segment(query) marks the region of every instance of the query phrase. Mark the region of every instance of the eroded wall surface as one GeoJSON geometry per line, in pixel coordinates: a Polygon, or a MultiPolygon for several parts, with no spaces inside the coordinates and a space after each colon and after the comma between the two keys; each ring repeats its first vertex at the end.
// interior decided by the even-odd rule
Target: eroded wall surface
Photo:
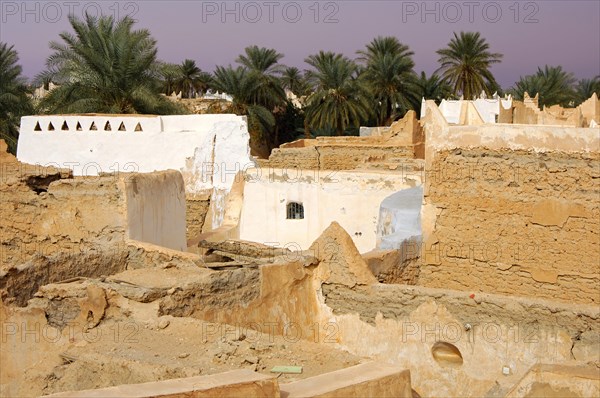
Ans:
{"type": "Polygon", "coordinates": [[[362,134],[358,137],[318,137],[314,139],[304,139],[284,144],[273,150],[268,160],[259,160],[258,165],[263,168],[281,168],[319,170],[341,170],[383,168],[390,166],[407,159],[423,159],[424,134],[415,112],[411,110],[407,112],[405,116],[388,127],[360,128],[366,131],[370,131],[366,136],[362,134]]]}
{"type": "Polygon", "coordinates": [[[600,303],[600,202],[600,139],[596,129],[541,126],[487,125],[478,128],[449,126],[437,118],[434,109],[428,123],[425,200],[422,216],[425,240],[422,256],[423,263],[419,283],[427,286],[544,298],[579,303],[600,303]]]}
{"type": "Polygon", "coordinates": [[[68,279],[74,276],[97,276],[115,273],[125,268],[128,254],[127,240],[136,239],[180,250],[185,248],[185,208],[183,186],[180,173],[174,171],[161,173],[108,175],[92,177],[73,177],[70,170],[40,167],[21,163],[9,155],[3,155],[0,159],[1,176],[0,187],[0,288],[4,299],[22,305],[36,292],[39,286],[68,279]]]}
{"type": "Polygon", "coordinates": [[[186,204],[183,180],[180,173],[175,171],[169,171],[149,174],[136,174],[128,176],[123,181],[126,198],[127,214],[127,238],[157,245],[176,250],[185,251],[187,247],[186,236],[186,204]]]}
{"type": "Polygon", "coordinates": [[[345,141],[338,145],[325,142],[300,148],[290,147],[274,149],[268,161],[257,161],[261,168],[279,168],[321,170],[349,170],[361,167],[369,167],[371,163],[383,163],[399,159],[410,159],[414,157],[414,149],[410,146],[401,146],[386,144],[374,145],[368,142],[360,142],[364,137],[346,137],[345,141]]]}
{"type": "MultiPolygon", "coordinates": [[[[269,328],[275,333],[287,336],[288,341],[309,340],[343,348],[356,355],[410,369],[412,387],[423,396],[503,396],[537,363],[559,364],[568,363],[597,363],[600,312],[597,305],[576,305],[549,300],[413,286],[378,284],[347,233],[334,222],[313,244],[308,251],[275,258],[273,264],[260,266],[258,273],[259,289],[253,296],[243,287],[226,294],[224,284],[213,300],[194,296],[192,287],[164,300],[160,307],[165,313],[176,314],[181,310],[194,317],[262,330],[269,328]],[[450,343],[457,351],[439,353],[433,349],[438,342],[450,343]],[[219,310],[223,304],[234,307],[231,311],[219,310]],[[231,293],[238,298],[231,302],[231,293]]],[[[234,286],[232,279],[226,286],[234,286]]]]}

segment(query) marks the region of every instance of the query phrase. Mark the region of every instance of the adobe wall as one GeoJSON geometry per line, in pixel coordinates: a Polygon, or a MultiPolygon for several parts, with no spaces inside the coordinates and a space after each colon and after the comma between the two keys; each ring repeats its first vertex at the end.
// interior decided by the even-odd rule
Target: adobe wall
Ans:
{"type": "MultiPolygon", "coordinates": [[[[438,108],[441,113],[449,124],[474,125],[485,124],[483,123],[491,124],[500,122],[500,118],[506,111],[506,109],[511,109],[513,102],[512,98],[507,99],[495,98],[480,98],[473,100],[442,100],[438,108]]],[[[427,106],[424,104],[428,101],[422,101],[421,120],[425,118],[427,111],[427,106]]]]}
{"type": "Polygon", "coordinates": [[[549,107],[545,106],[540,115],[541,116],[537,124],[548,125],[561,125],[575,127],[587,127],[589,126],[584,124],[582,113],[580,108],[563,108],[559,105],[554,105],[549,107]]]}
{"type": "Polygon", "coordinates": [[[600,311],[597,305],[576,305],[548,300],[505,296],[485,293],[456,291],[415,286],[378,284],[347,233],[335,222],[304,253],[292,253],[274,258],[272,264],[262,264],[251,281],[229,275],[216,275],[211,299],[197,295],[198,286],[181,286],[172,297],[165,297],[160,304],[161,314],[194,317],[262,331],[268,330],[285,336],[292,342],[302,339],[340,347],[356,355],[391,364],[410,370],[412,387],[423,396],[502,396],[538,362],[557,364],[573,361],[578,363],[597,362],[600,311]],[[461,360],[447,352],[436,356],[432,350],[434,344],[441,341],[452,344],[460,351],[461,360]],[[255,288],[253,296],[246,288],[254,283],[255,288]],[[509,375],[503,375],[503,367],[508,367],[509,375]],[[223,283],[215,283],[223,277],[223,283]]]}
{"type": "Polygon", "coordinates": [[[22,118],[17,158],[22,162],[31,164],[54,165],[72,169],[74,175],[94,176],[101,173],[122,172],[149,172],[173,169],[182,172],[187,193],[196,194],[216,187],[225,189],[231,180],[230,171],[236,167],[240,168],[250,163],[247,126],[244,117],[225,114],[210,115],[153,116],[105,115],[75,115],[29,116],[22,118]]]}
{"type": "Polygon", "coordinates": [[[559,105],[545,106],[541,111],[538,106],[537,96],[532,100],[526,93],[524,101],[513,101],[512,106],[507,109],[501,109],[499,117],[499,123],[527,124],[578,127],[593,127],[592,122],[597,124],[600,117],[600,103],[595,92],[590,98],[575,108],[564,108],[559,105]]]}
{"type": "Polygon", "coordinates": [[[593,119],[596,124],[600,124],[600,101],[595,92],[591,98],[582,103],[579,107],[581,111],[583,119],[584,126],[589,126],[593,119]]]}
{"type": "Polygon", "coordinates": [[[205,194],[201,195],[186,195],[186,237],[188,241],[198,237],[201,233],[205,222],[205,218],[210,206],[210,194],[205,194]]]}
{"type": "Polygon", "coordinates": [[[347,137],[343,145],[322,144],[308,145],[301,147],[278,148],[273,150],[268,160],[258,160],[258,165],[263,168],[299,169],[316,170],[350,170],[362,167],[368,167],[374,163],[383,163],[397,159],[409,159],[414,157],[414,150],[412,146],[402,146],[381,144],[361,143],[359,137],[347,137]],[[347,138],[356,138],[352,140],[347,138]]]}
{"type": "Polygon", "coordinates": [[[14,161],[10,163],[0,163],[2,170],[0,212],[1,219],[0,232],[3,268],[24,263],[37,253],[46,256],[67,252],[80,253],[83,245],[94,242],[100,243],[123,240],[126,230],[126,216],[122,193],[117,186],[118,179],[114,176],[79,178],[75,179],[69,170],[28,165],[14,161]]]}
{"type": "Polygon", "coordinates": [[[97,177],[73,177],[70,170],[33,166],[18,162],[5,154],[0,162],[1,177],[0,183],[0,287],[3,298],[23,306],[40,285],[68,279],[74,276],[96,276],[114,273],[125,269],[128,254],[127,241],[132,238],[180,250],[185,249],[185,209],[183,183],[178,172],[126,175],[108,175],[97,177]]]}
{"type": "Polygon", "coordinates": [[[258,165],[262,168],[268,168],[320,170],[350,170],[358,168],[381,168],[404,159],[423,158],[424,133],[414,111],[409,111],[403,118],[395,122],[389,127],[375,127],[377,133],[369,136],[351,137],[318,137],[314,139],[304,139],[284,144],[273,150],[268,160],[258,160],[258,165]]]}
{"type": "Polygon", "coordinates": [[[67,398],[90,398],[94,397],[113,398],[129,397],[146,398],[208,398],[237,396],[251,398],[280,398],[280,391],[277,379],[274,375],[264,375],[244,369],[240,369],[208,376],[199,376],[135,384],[121,385],[99,389],[64,392],[42,396],[44,397],[67,398]]]}
{"type": "Polygon", "coordinates": [[[426,286],[553,299],[573,303],[600,303],[600,206],[598,202],[600,170],[600,138],[596,129],[503,125],[487,125],[476,128],[447,126],[433,108],[427,139],[426,179],[422,214],[424,243],[419,284],[426,286]]]}
{"type": "Polygon", "coordinates": [[[186,235],[186,203],[183,179],[179,172],[172,170],[147,174],[136,174],[126,176],[122,183],[127,211],[127,238],[185,252],[187,248],[186,235]]]}
{"type": "Polygon", "coordinates": [[[472,298],[466,292],[401,285],[377,285],[351,288],[324,282],[321,286],[322,300],[320,325],[325,325],[331,333],[327,342],[337,342],[353,354],[387,362],[411,370],[412,387],[423,396],[502,396],[535,364],[542,361],[556,364],[574,362],[581,364],[597,361],[600,314],[596,305],[557,304],[550,301],[476,293],[472,298]],[[449,352],[444,353],[436,360],[433,349],[436,342],[448,342],[458,349],[461,358],[449,352]],[[508,368],[508,376],[503,373],[504,367],[508,368]]]}
{"type": "Polygon", "coordinates": [[[540,111],[537,107],[533,107],[522,102],[518,101],[514,101],[513,103],[511,123],[518,124],[538,124],[540,111]]]}
{"type": "Polygon", "coordinates": [[[594,366],[552,365],[541,363],[533,366],[529,372],[506,394],[505,398],[510,398],[540,396],[551,398],[561,398],[570,396],[575,397],[589,397],[600,396],[600,369],[594,366]]]}

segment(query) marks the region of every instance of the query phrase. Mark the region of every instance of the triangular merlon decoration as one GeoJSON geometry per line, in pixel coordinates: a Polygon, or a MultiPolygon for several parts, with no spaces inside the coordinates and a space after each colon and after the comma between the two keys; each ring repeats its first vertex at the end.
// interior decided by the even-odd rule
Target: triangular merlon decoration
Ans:
{"type": "Polygon", "coordinates": [[[143,130],[140,123],[138,122],[134,130],[136,132],[142,132],[143,130]]]}
{"type": "Polygon", "coordinates": [[[34,129],[34,131],[42,131],[39,121],[38,121],[35,126],[34,129]]]}
{"type": "Polygon", "coordinates": [[[104,127],[104,131],[112,131],[112,129],[109,121],[107,121],[104,127]]]}

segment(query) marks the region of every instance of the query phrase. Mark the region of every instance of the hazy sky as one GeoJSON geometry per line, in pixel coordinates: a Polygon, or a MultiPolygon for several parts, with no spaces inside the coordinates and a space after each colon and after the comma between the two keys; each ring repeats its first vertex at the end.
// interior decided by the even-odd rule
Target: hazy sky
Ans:
{"type": "Polygon", "coordinates": [[[377,35],[393,35],[413,49],[417,72],[424,70],[429,74],[437,68],[436,50],[445,46],[455,31],[480,31],[490,44],[492,51],[504,54],[503,63],[492,67],[496,78],[504,88],[508,88],[522,75],[534,73],[539,65],[560,65],[580,78],[600,75],[600,0],[580,1],[370,1],[183,1],[10,1],[0,0],[0,41],[15,45],[26,76],[33,77],[44,68],[45,59],[50,53],[47,42],[59,39],[59,33],[70,29],[67,18],[69,11],[80,17],[85,11],[119,16],[132,15],[139,27],[148,28],[157,41],[160,59],[178,63],[187,58],[195,59],[201,68],[212,71],[215,65],[225,65],[233,62],[246,46],[254,44],[274,48],[285,54],[282,63],[305,68],[304,58],[321,50],[341,52],[351,57],[377,35]]]}

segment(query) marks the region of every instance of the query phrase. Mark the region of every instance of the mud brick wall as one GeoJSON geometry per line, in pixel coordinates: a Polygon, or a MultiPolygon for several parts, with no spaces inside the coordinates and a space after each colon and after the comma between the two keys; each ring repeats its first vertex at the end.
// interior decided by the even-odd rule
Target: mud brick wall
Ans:
{"type": "Polygon", "coordinates": [[[389,162],[396,162],[400,159],[410,159],[414,158],[414,150],[412,145],[408,146],[383,145],[379,146],[365,145],[341,145],[337,146],[311,146],[299,148],[294,147],[282,149],[274,149],[268,161],[259,161],[260,167],[283,168],[317,169],[334,170],[349,170],[361,167],[379,164],[389,162]]]}
{"type": "Polygon", "coordinates": [[[198,237],[201,233],[210,204],[210,195],[190,195],[186,197],[186,223],[187,231],[186,236],[188,241],[198,237]]]}
{"type": "Polygon", "coordinates": [[[68,170],[64,170],[28,165],[16,162],[1,162],[0,198],[0,269],[22,264],[32,259],[35,255],[48,256],[59,254],[81,255],[85,250],[123,241],[125,233],[125,215],[122,195],[117,186],[115,176],[100,177],[72,178],[68,170]]]}
{"type": "Polygon", "coordinates": [[[423,267],[420,274],[420,285],[452,289],[544,298],[573,303],[600,303],[600,156],[599,152],[575,153],[553,152],[537,153],[532,151],[475,149],[453,149],[437,152],[432,163],[428,165],[425,204],[433,207],[436,215],[435,226],[422,251],[423,267]]]}

